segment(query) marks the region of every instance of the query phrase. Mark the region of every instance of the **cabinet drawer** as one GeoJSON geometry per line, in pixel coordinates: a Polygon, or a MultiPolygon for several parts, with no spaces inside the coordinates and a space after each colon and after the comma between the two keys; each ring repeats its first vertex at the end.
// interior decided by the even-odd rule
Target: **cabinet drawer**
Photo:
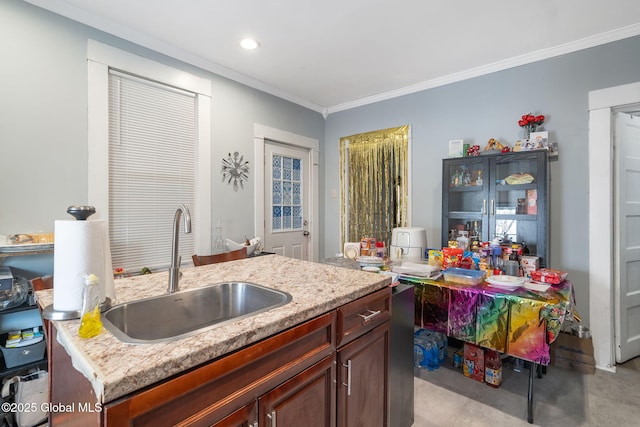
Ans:
{"type": "Polygon", "coordinates": [[[337,313],[337,346],[339,347],[355,339],[385,322],[390,320],[391,316],[391,288],[387,287],[338,308],[337,313]]]}

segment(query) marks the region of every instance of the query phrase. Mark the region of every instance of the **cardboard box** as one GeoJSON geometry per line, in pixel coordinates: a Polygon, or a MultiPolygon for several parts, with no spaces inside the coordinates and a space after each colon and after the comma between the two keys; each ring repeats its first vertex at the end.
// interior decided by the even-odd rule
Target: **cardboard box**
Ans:
{"type": "Polygon", "coordinates": [[[538,270],[539,268],[539,262],[540,258],[536,256],[525,255],[521,257],[521,259],[520,263],[523,269],[529,269],[538,270]]]}
{"type": "Polygon", "coordinates": [[[464,375],[481,382],[484,382],[484,349],[472,343],[464,342],[464,352],[463,371],[464,375]]]}
{"type": "Polygon", "coordinates": [[[550,345],[550,360],[553,365],[578,371],[587,374],[591,374],[595,373],[595,362],[592,338],[582,338],[565,332],[561,332],[555,341],[550,345]]]}
{"type": "Polygon", "coordinates": [[[527,214],[532,215],[537,215],[537,190],[527,190],[527,196],[526,200],[527,210],[527,214]]]}

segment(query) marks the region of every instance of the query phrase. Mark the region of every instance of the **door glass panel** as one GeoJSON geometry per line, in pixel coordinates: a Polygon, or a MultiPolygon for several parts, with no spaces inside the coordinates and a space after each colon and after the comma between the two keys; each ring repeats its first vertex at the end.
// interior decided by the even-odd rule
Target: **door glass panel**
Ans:
{"type": "Polygon", "coordinates": [[[515,160],[510,157],[506,157],[504,162],[498,160],[496,165],[495,188],[495,224],[494,237],[500,237],[515,242],[526,242],[531,252],[535,254],[537,235],[537,216],[538,212],[537,193],[538,180],[537,159],[536,155],[532,153],[531,157],[515,160]]]}
{"type": "Polygon", "coordinates": [[[496,166],[496,184],[511,185],[524,184],[536,182],[538,178],[537,173],[537,159],[534,154],[532,157],[524,159],[514,160],[509,157],[509,161],[498,162],[496,166]],[[529,176],[533,179],[529,181],[528,176],[529,176]]]}
{"type": "Polygon", "coordinates": [[[450,178],[449,187],[450,187],[449,206],[449,211],[455,213],[480,213],[483,208],[484,201],[482,192],[485,177],[483,169],[481,164],[455,164],[450,166],[449,174],[450,178]]]}
{"type": "Polygon", "coordinates": [[[274,232],[281,231],[287,231],[302,230],[303,226],[302,187],[302,159],[276,154],[272,154],[272,211],[273,215],[272,224],[272,229],[274,232]]]}

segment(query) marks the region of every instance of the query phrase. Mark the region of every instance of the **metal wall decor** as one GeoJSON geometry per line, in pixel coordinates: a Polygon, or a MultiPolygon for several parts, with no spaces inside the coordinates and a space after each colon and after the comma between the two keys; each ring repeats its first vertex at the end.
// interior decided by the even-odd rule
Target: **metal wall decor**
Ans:
{"type": "Polygon", "coordinates": [[[238,187],[243,188],[243,183],[248,179],[249,167],[248,165],[249,161],[245,160],[243,155],[241,155],[236,150],[233,154],[229,153],[227,158],[222,160],[222,182],[226,180],[228,184],[233,184],[234,191],[238,191],[238,187]]]}

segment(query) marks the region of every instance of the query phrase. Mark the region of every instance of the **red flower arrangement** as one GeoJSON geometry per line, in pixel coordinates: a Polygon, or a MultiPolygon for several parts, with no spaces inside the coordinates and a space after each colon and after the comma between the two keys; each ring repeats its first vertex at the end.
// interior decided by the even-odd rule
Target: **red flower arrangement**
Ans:
{"type": "Polygon", "coordinates": [[[518,125],[525,131],[525,135],[528,139],[530,133],[537,130],[538,126],[542,125],[545,119],[544,115],[535,116],[529,113],[530,114],[523,115],[519,121],[518,120],[518,125]]]}
{"type": "Polygon", "coordinates": [[[470,146],[467,150],[467,156],[479,156],[480,152],[480,146],[478,145],[472,145],[474,146],[470,146]]]}

